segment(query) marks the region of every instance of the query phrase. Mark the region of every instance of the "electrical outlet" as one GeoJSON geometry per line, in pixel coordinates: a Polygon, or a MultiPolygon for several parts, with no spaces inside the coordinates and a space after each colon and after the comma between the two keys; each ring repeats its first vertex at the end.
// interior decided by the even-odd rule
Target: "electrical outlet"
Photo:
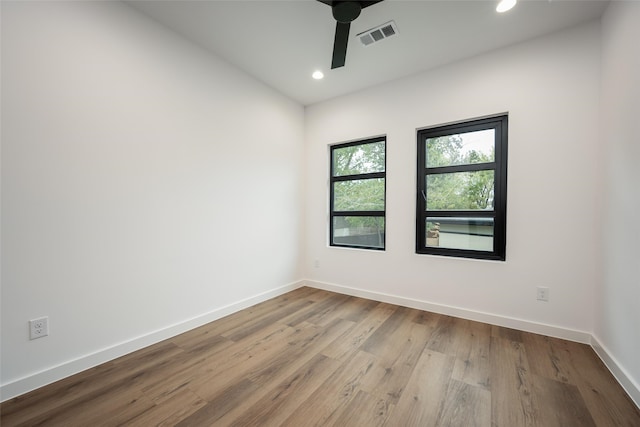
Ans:
{"type": "Polygon", "coordinates": [[[537,300],[547,302],[549,301],[549,288],[547,287],[537,287],[537,300]]]}
{"type": "Polygon", "coordinates": [[[319,268],[320,267],[320,263],[319,259],[316,258],[314,261],[314,266],[315,268],[319,268]]]}
{"type": "Polygon", "coordinates": [[[36,319],[29,321],[30,331],[30,339],[33,340],[39,338],[44,337],[49,335],[49,326],[48,317],[44,317],[36,319]]]}

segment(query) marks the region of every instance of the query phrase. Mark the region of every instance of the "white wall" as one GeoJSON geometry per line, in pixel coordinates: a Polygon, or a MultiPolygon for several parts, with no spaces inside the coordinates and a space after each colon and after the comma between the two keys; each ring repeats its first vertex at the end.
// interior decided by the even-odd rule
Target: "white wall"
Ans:
{"type": "Polygon", "coordinates": [[[603,234],[603,280],[596,297],[596,320],[594,334],[612,360],[605,359],[640,406],[640,221],[640,170],[638,163],[640,156],[639,128],[640,110],[640,54],[638,48],[640,37],[640,2],[611,2],[602,20],[602,127],[600,143],[603,162],[606,168],[603,196],[603,204],[605,208],[603,234]],[[621,369],[616,373],[616,365],[621,369]]]}
{"type": "Polygon", "coordinates": [[[301,276],[299,269],[301,190],[300,183],[304,118],[303,108],[125,6],[114,2],[2,2],[2,329],[1,376],[3,399],[213,318],[293,286],[301,276]],[[49,315],[51,336],[29,342],[27,320],[49,315]]]}
{"type": "Polygon", "coordinates": [[[592,323],[593,294],[599,272],[599,210],[596,193],[601,189],[598,142],[600,47],[598,22],[531,41],[306,108],[307,171],[306,224],[307,248],[305,264],[309,281],[318,286],[369,296],[377,296],[453,314],[588,341],[592,323]],[[416,128],[504,112],[509,112],[507,262],[478,261],[415,254],[416,128]],[[383,252],[328,247],[328,144],[387,134],[387,249],[383,252]],[[550,288],[550,302],[536,301],[536,285],[550,288]],[[312,267],[317,258],[320,268],[312,267]]]}

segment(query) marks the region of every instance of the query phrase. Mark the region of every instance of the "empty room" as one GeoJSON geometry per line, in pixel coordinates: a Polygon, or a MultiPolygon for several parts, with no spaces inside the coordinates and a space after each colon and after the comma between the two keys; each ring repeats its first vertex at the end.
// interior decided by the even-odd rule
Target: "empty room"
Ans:
{"type": "Polygon", "coordinates": [[[0,426],[230,426],[640,426],[640,181],[638,123],[640,116],[640,1],[533,0],[233,1],[0,1],[1,35],[1,159],[0,426]]]}

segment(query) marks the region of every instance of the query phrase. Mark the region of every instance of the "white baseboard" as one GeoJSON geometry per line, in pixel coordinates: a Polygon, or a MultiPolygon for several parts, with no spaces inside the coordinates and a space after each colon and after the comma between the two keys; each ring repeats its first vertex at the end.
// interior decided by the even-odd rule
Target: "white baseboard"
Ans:
{"type": "Polygon", "coordinates": [[[142,336],[111,346],[90,354],[84,355],[54,367],[30,375],[0,386],[0,402],[10,399],[88,369],[159,342],[221,318],[238,311],[280,295],[305,285],[301,280],[287,285],[264,292],[203,314],[142,336]]]}
{"type": "Polygon", "coordinates": [[[640,409],[640,386],[628,373],[617,360],[595,336],[592,336],[591,346],[618,382],[625,390],[629,396],[640,409]]]}
{"type": "Polygon", "coordinates": [[[580,331],[508,317],[451,306],[424,301],[383,293],[375,292],[328,283],[305,280],[305,285],[311,287],[369,299],[451,316],[510,328],[568,340],[586,344],[591,344],[591,336],[589,332],[580,331]]]}

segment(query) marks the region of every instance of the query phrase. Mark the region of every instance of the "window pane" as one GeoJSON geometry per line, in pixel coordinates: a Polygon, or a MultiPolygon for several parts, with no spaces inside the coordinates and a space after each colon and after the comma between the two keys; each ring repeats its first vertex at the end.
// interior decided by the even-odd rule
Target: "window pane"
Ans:
{"type": "Polygon", "coordinates": [[[428,217],[426,220],[426,228],[425,245],[428,247],[434,247],[483,251],[493,251],[494,218],[471,218],[449,217],[428,217]]]}
{"type": "Polygon", "coordinates": [[[385,183],[383,178],[377,178],[373,179],[354,180],[334,182],[334,211],[384,211],[385,207],[385,183]]]}
{"type": "Polygon", "coordinates": [[[493,210],[494,206],[494,170],[482,170],[484,171],[465,172],[438,174],[431,174],[426,176],[426,186],[427,210],[493,210]]]}
{"type": "Polygon", "coordinates": [[[426,167],[435,167],[495,162],[495,129],[488,129],[479,131],[456,134],[426,139],[426,167]]]}
{"type": "Polygon", "coordinates": [[[385,141],[349,146],[338,148],[332,150],[333,156],[333,176],[339,176],[368,173],[381,172],[385,172],[385,141]]]}
{"type": "Polygon", "coordinates": [[[339,216],[333,218],[333,229],[332,244],[368,247],[384,248],[385,226],[385,217],[361,217],[339,216]]]}

